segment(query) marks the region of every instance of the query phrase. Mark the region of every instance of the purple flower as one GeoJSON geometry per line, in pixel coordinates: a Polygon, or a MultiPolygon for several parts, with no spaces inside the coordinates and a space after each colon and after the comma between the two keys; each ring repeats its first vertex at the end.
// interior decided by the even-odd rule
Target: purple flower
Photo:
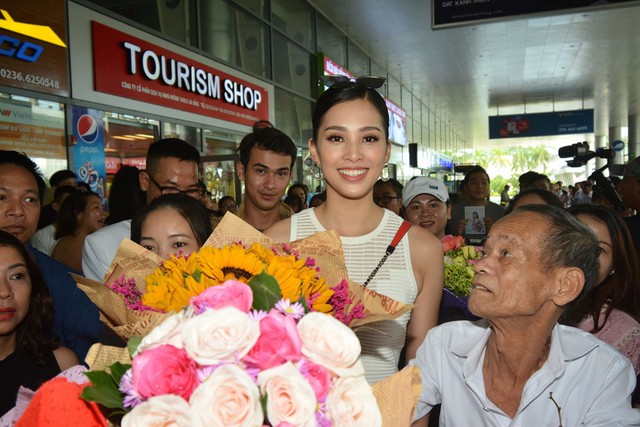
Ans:
{"type": "Polygon", "coordinates": [[[133,384],[132,369],[128,369],[122,377],[119,384],[119,388],[120,392],[124,394],[123,405],[124,408],[132,408],[138,405],[145,400],[134,390],[133,384]]]}

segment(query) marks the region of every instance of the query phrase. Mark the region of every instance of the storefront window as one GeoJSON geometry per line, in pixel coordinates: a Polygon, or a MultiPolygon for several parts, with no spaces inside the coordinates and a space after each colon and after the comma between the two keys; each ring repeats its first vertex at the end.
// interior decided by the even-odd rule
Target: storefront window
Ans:
{"type": "Polygon", "coordinates": [[[278,107],[276,110],[276,123],[277,127],[291,137],[298,147],[306,147],[308,141],[312,136],[312,102],[276,87],[275,92],[275,103],[278,107]]]}
{"type": "Polygon", "coordinates": [[[200,153],[201,151],[201,139],[200,135],[201,133],[200,129],[195,127],[178,124],[167,122],[163,122],[163,138],[178,138],[188,142],[190,144],[197,148],[200,153]]]}
{"type": "Polygon", "coordinates": [[[314,10],[307,2],[300,0],[272,0],[272,25],[284,33],[290,38],[311,51],[315,50],[314,27],[314,10]]]}
{"type": "Polygon", "coordinates": [[[239,5],[252,12],[256,15],[266,20],[268,16],[268,0],[233,0],[233,2],[239,5]]]}
{"type": "Polygon", "coordinates": [[[122,165],[135,166],[142,170],[146,169],[146,155],[150,144],[155,140],[160,138],[159,125],[159,121],[134,116],[115,113],[104,113],[105,143],[105,161],[107,177],[107,182],[110,183],[113,176],[122,165]]]}
{"type": "Polygon", "coordinates": [[[299,94],[307,96],[311,96],[311,90],[312,86],[311,77],[315,72],[316,56],[307,51],[300,48],[290,42],[282,35],[278,33],[274,33],[274,80],[278,83],[290,89],[299,94]]]}
{"type": "Polygon", "coordinates": [[[195,17],[196,2],[187,0],[173,1],[140,0],[127,2],[123,2],[115,0],[102,0],[98,1],[94,0],[94,3],[113,12],[139,23],[140,24],[160,32],[165,35],[184,43],[194,46],[196,46],[197,38],[191,30],[197,28],[195,17]]]}
{"type": "Polygon", "coordinates": [[[199,20],[201,35],[201,48],[224,61],[241,68],[267,78],[271,78],[269,49],[270,47],[269,28],[259,20],[243,10],[233,6],[222,0],[201,1],[199,20]]]}
{"type": "Polygon", "coordinates": [[[65,133],[65,113],[63,104],[38,99],[0,93],[0,145],[0,149],[23,152],[38,164],[44,175],[47,183],[50,176],[56,171],[68,168],[67,153],[65,133]]]}
{"type": "Polygon", "coordinates": [[[323,53],[331,58],[339,64],[347,64],[347,57],[346,52],[347,40],[346,36],[325,18],[317,13],[317,47],[318,51],[323,53]]]}
{"type": "Polygon", "coordinates": [[[367,55],[356,45],[349,39],[348,50],[348,70],[356,76],[370,75],[369,66],[369,59],[367,55]]]}

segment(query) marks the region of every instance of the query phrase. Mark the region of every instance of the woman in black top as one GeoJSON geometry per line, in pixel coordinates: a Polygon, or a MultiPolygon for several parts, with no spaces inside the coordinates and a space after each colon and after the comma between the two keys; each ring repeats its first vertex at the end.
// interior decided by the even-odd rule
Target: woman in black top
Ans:
{"type": "Polygon", "coordinates": [[[35,390],[44,382],[52,378],[62,371],[79,363],[75,354],[70,349],[58,346],[58,340],[52,336],[53,314],[53,302],[36,265],[19,240],[12,235],[0,230],[0,417],[15,405],[17,393],[20,386],[35,390]]]}

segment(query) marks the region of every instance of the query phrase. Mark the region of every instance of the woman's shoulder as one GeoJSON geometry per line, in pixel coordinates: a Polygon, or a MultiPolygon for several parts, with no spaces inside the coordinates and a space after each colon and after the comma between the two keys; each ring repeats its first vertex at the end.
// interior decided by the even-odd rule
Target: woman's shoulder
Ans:
{"type": "Polygon", "coordinates": [[[291,233],[291,217],[279,221],[264,231],[264,234],[272,239],[277,242],[289,242],[291,233]]]}

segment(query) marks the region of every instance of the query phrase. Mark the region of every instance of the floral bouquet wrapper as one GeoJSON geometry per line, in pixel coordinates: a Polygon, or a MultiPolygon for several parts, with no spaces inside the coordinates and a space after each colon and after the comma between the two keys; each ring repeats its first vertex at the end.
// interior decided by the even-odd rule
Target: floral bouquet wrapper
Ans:
{"type": "MultiPolygon", "coordinates": [[[[365,288],[361,285],[349,280],[344,260],[340,238],[335,231],[322,232],[288,244],[278,244],[233,214],[226,214],[203,247],[221,248],[239,242],[245,245],[257,243],[267,248],[288,246],[303,258],[311,258],[319,268],[318,274],[328,283],[336,284],[346,279],[348,286],[348,298],[350,302],[343,311],[348,312],[359,306],[361,310],[360,316],[352,318],[347,324],[353,328],[372,322],[397,318],[414,307],[409,304],[404,304],[365,288]]],[[[126,296],[111,289],[125,278],[135,284],[139,295],[144,293],[147,279],[163,261],[160,257],[126,238],[122,243],[102,283],[81,276],[73,275],[78,287],[83,290],[99,309],[102,321],[124,340],[137,336],[144,336],[165,319],[168,314],[151,310],[132,310],[126,296]]]]}
{"type": "MultiPolygon", "coordinates": [[[[292,242],[288,245],[298,252],[301,258],[312,258],[320,268],[319,274],[329,283],[338,283],[348,276],[340,238],[337,232],[333,230],[316,233],[306,238],[292,242]]],[[[364,305],[364,317],[352,320],[348,325],[353,328],[376,321],[394,319],[411,310],[413,305],[405,304],[366,288],[354,281],[348,280],[349,297],[352,301],[346,309],[348,311],[359,305],[364,305]]],[[[217,247],[221,247],[234,242],[252,243],[256,242],[266,246],[281,246],[233,214],[227,213],[211,235],[205,244],[217,247]]]]}

